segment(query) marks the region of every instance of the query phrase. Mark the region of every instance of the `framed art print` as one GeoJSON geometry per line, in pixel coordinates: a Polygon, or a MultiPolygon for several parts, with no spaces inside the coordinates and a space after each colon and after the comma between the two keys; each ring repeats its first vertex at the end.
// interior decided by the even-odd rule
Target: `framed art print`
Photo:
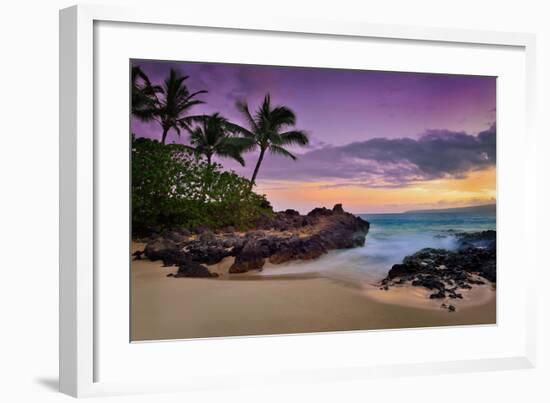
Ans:
{"type": "Polygon", "coordinates": [[[272,383],[358,377],[529,367],[534,363],[532,274],[536,263],[526,234],[535,230],[533,161],[529,158],[536,140],[531,132],[534,40],[530,35],[327,22],[295,21],[248,23],[157,11],[80,6],[61,11],[61,159],[60,378],[62,391],[76,396],[191,389],[238,384],[243,377],[272,383]]]}
{"type": "Polygon", "coordinates": [[[451,325],[496,324],[496,77],[482,76],[149,60],[131,60],[131,105],[132,243],[130,318],[131,341],[332,331],[387,329],[451,325]]]}

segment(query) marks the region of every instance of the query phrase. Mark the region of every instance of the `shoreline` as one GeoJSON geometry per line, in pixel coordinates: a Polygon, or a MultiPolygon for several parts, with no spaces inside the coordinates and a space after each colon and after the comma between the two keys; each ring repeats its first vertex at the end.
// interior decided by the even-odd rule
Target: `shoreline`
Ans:
{"type": "Polygon", "coordinates": [[[430,299],[429,297],[432,292],[422,287],[416,287],[408,285],[396,285],[388,289],[381,289],[379,282],[382,278],[378,282],[362,281],[341,276],[328,276],[320,272],[315,272],[276,274],[263,274],[270,269],[277,270],[279,265],[266,263],[262,271],[237,274],[229,274],[229,269],[234,262],[234,257],[228,257],[216,264],[205,266],[213,273],[218,274],[217,280],[234,281],[251,281],[298,280],[324,278],[340,283],[344,286],[359,289],[365,297],[378,302],[408,307],[414,307],[422,309],[441,309],[441,304],[453,304],[459,309],[481,305],[490,301],[495,291],[495,285],[490,283],[478,286],[469,290],[461,290],[463,298],[459,300],[450,298],[438,299],[430,299]]]}
{"type": "MultiPolygon", "coordinates": [[[[220,274],[218,278],[174,278],[166,276],[177,271],[177,267],[162,267],[162,263],[145,260],[132,260],[131,265],[131,337],[132,341],[302,333],[363,330],[398,329],[439,326],[496,324],[496,293],[488,287],[466,293],[464,300],[454,302],[458,308],[454,313],[438,308],[442,302],[427,299],[421,287],[395,287],[386,291],[369,282],[360,283],[340,278],[334,278],[314,273],[264,275],[260,272],[250,272],[239,274],[228,274],[233,258],[229,257],[216,264],[207,266],[211,271],[220,274]]],[[[143,244],[132,242],[133,251],[143,248],[143,244]]]]}

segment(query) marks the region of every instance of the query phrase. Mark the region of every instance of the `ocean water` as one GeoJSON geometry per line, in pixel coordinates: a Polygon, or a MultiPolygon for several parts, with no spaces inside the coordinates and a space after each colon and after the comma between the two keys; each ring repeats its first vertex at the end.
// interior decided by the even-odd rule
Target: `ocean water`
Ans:
{"type": "Polygon", "coordinates": [[[400,263],[405,256],[410,255],[423,248],[430,247],[454,250],[457,246],[455,234],[459,232],[473,232],[492,229],[496,229],[496,215],[492,212],[475,213],[467,212],[437,212],[430,213],[363,214],[359,216],[370,222],[371,226],[367,236],[365,246],[347,250],[332,251],[318,259],[312,261],[294,262],[273,267],[266,267],[262,273],[264,275],[315,273],[341,279],[376,282],[385,277],[393,264],[400,263]]]}

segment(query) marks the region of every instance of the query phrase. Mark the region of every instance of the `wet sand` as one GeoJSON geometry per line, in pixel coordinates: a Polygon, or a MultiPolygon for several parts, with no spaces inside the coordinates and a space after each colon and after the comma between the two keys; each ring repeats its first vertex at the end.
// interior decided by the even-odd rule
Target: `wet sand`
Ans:
{"type": "MultiPolygon", "coordinates": [[[[131,272],[131,337],[133,341],[255,335],[303,333],[354,330],[390,329],[435,326],[486,324],[496,324],[496,294],[490,285],[464,293],[464,300],[438,301],[426,299],[426,292],[418,287],[402,287],[384,291],[372,284],[350,282],[343,279],[320,277],[316,274],[272,276],[267,276],[260,273],[230,275],[226,272],[231,262],[227,259],[217,265],[209,266],[210,270],[220,274],[220,278],[174,278],[165,276],[178,270],[174,267],[162,267],[162,263],[145,260],[132,261],[131,272]],[[449,312],[440,308],[442,302],[451,303],[457,307],[457,312],[449,312]]],[[[135,249],[142,249],[142,245],[134,244],[135,249]]]]}

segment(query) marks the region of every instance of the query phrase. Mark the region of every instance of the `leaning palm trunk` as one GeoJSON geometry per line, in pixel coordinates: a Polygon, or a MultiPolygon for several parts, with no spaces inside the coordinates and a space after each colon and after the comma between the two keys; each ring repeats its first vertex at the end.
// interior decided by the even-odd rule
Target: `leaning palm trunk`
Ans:
{"type": "Polygon", "coordinates": [[[255,181],[260,167],[264,157],[265,152],[265,148],[262,148],[260,152],[260,154],[254,170],[253,175],[251,179],[250,188],[252,189],[255,184],[255,181]]]}
{"type": "Polygon", "coordinates": [[[207,162],[207,166],[204,174],[202,188],[201,196],[201,200],[203,203],[207,202],[209,197],[211,196],[211,192],[213,184],[214,174],[213,176],[214,167],[212,164],[212,154],[207,152],[206,156],[207,162]]]}
{"type": "Polygon", "coordinates": [[[170,128],[164,128],[163,131],[162,135],[161,144],[163,144],[164,145],[166,141],[167,136],[169,129],[170,128]]]}
{"type": "Polygon", "coordinates": [[[296,158],[285,146],[295,145],[306,146],[309,141],[307,133],[299,130],[287,130],[295,126],[296,120],[294,112],[286,106],[280,106],[272,107],[270,95],[267,93],[262,104],[253,116],[250,112],[247,103],[239,100],[236,104],[237,109],[242,113],[248,124],[249,128],[239,127],[238,132],[252,144],[246,150],[251,150],[257,147],[260,147],[260,154],[253,173],[250,184],[250,190],[255,185],[256,179],[266,151],[295,160],[296,158]]]}

